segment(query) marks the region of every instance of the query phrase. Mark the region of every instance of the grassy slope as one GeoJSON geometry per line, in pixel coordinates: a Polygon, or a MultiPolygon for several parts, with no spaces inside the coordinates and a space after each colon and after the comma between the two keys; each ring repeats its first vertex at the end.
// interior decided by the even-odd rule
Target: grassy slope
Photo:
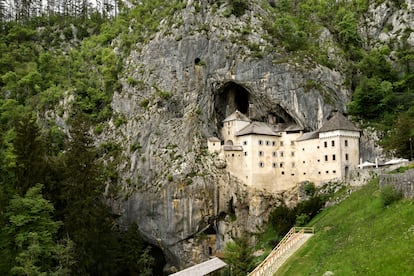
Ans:
{"type": "Polygon", "coordinates": [[[404,200],[394,203],[387,208],[382,206],[378,184],[378,180],[373,180],[360,190],[352,194],[349,198],[338,205],[324,211],[312,220],[310,225],[315,226],[316,232],[315,236],[294,255],[285,264],[276,275],[322,275],[327,271],[331,271],[338,275],[414,275],[414,201],[404,200]]]}

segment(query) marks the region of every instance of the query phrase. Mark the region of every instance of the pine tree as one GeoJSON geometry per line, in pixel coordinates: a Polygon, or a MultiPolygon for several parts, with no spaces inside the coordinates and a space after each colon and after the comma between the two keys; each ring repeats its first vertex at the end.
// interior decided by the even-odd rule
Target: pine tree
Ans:
{"type": "Polygon", "coordinates": [[[80,115],[76,115],[72,123],[71,139],[70,139],[64,159],[65,170],[62,185],[61,199],[63,203],[63,208],[62,212],[63,216],[65,233],[74,241],[77,261],[73,269],[77,275],[93,274],[98,275],[107,275],[113,274],[114,269],[114,255],[117,249],[117,242],[113,231],[114,221],[109,209],[104,202],[104,181],[101,176],[103,169],[102,163],[97,160],[96,150],[88,133],[89,127],[84,116],[80,115]]]}
{"type": "Polygon", "coordinates": [[[224,255],[224,260],[228,263],[230,267],[231,275],[247,275],[254,267],[253,249],[249,243],[249,239],[247,233],[243,233],[241,237],[237,237],[233,238],[234,242],[227,243],[225,248],[224,255]]]}
{"type": "Polygon", "coordinates": [[[22,118],[18,123],[16,127],[16,136],[13,142],[13,147],[16,158],[15,177],[16,189],[20,195],[24,195],[28,189],[34,185],[34,184],[43,182],[42,178],[44,171],[44,148],[42,139],[40,134],[40,130],[32,113],[29,113],[22,118]]]}
{"type": "Polygon", "coordinates": [[[121,249],[119,257],[119,266],[124,269],[119,274],[126,275],[152,275],[152,270],[155,263],[155,260],[153,256],[151,256],[151,248],[142,238],[139,231],[138,227],[136,223],[133,223],[129,226],[127,231],[123,233],[121,241],[121,249]]]}

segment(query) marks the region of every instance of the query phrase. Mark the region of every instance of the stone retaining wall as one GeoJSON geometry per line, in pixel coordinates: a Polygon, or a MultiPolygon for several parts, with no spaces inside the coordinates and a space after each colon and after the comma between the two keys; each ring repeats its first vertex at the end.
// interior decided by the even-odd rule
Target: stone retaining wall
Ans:
{"type": "Polygon", "coordinates": [[[384,186],[390,185],[394,186],[397,190],[401,191],[404,197],[407,198],[414,198],[414,168],[403,173],[393,174],[381,174],[379,177],[379,186],[381,190],[384,186]]]}

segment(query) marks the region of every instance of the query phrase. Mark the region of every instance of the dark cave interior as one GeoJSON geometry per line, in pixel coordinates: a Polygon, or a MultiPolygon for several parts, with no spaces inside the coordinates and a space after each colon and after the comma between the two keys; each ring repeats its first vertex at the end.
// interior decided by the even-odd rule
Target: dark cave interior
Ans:
{"type": "Polygon", "coordinates": [[[278,104],[272,106],[270,110],[258,110],[257,106],[250,92],[243,85],[230,81],[221,86],[215,93],[215,110],[217,122],[217,129],[221,129],[223,120],[237,110],[253,120],[264,122],[275,125],[281,123],[294,124],[295,120],[278,104]]]}

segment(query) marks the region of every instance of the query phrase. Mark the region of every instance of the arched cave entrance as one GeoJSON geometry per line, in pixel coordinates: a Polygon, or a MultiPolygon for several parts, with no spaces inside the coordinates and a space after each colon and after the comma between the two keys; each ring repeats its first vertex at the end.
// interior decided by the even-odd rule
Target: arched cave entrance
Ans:
{"type": "Polygon", "coordinates": [[[234,82],[227,82],[216,92],[215,97],[215,109],[218,126],[218,128],[221,128],[223,120],[237,110],[246,115],[248,115],[249,110],[249,106],[250,94],[246,88],[234,82]]]}
{"type": "Polygon", "coordinates": [[[214,255],[216,253],[217,247],[216,245],[217,233],[215,229],[211,223],[208,228],[202,232],[206,235],[207,247],[207,251],[206,253],[210,256],[214,255]]]}
{"type": "Polygon", "coordinates": [[[150,254],[154,259],[155,262],[153,268],[152,275],[160,276],[164,275],[164,270],[163,272],[164,267],[166,264],[166,260],[163,252],[160,248],[156,246],[151,244],[151,249],[150,254]]]}
{"type": "Polygon", "coordinates": [[[260,99],[254,98],[249,90],[240,84],[231,81],[222,85],[215,93],[215,111],[217,122],[217,129],[220,130],[223,126],[222,121],[227,117],[237,110],[244,114],[253,120],[267,123],[273,125],[284,124],[288,125],[297,124],[293,118],[283,107],[278,104],[273,104],[265,98],[260,99]]]}

